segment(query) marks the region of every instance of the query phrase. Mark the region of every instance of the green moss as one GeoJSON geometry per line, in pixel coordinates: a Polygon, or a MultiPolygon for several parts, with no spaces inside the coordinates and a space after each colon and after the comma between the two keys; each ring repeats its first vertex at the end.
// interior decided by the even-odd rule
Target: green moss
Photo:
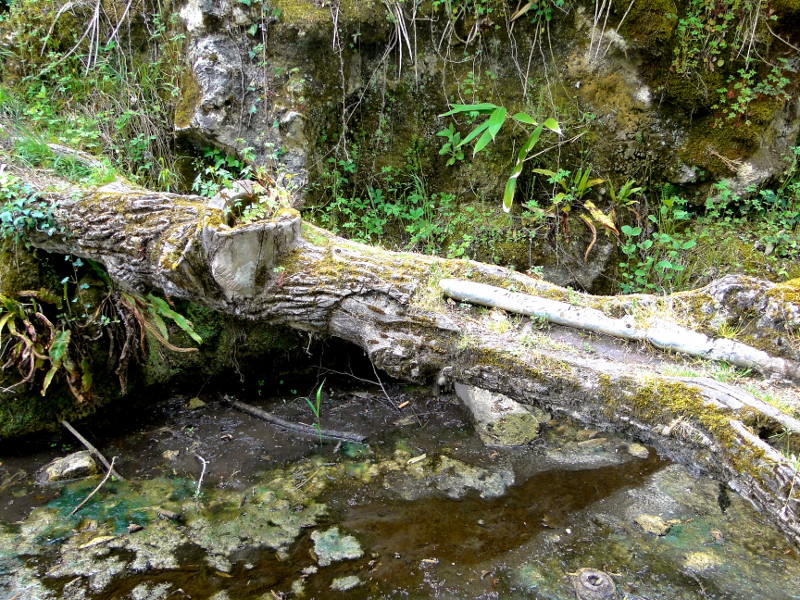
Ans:
{"type": "MultiPolygon", "coordinates": [[[[718,89],[725,87],[724,75],[719,71],[703,71],[697,74],[685,75],[672,72],[668,72],[661,85],[667,100],[683,111],[689,113],[699,110],[704,111],[710,109],[718,100],[718,89]]],[[[696,125],[693,130],[699,129],[696,125]]]]}
{"type": "Polygon", "coordinates": [[[681,423],[685,422],[690,426],[698,425],[714,438],[728,454],[732,465],[740,473],[760,480],[762,476],[758,469],[769,468],[763,464],[764,451],[760,448],[753,446],[736,436],[730,422],[741,417],[729,409],[714,406],[703,398],[699,388],[687,383],[652,378],[636,382],[635,392],[621,400],[608,394],[612,389],[607,381],[604,396],[607,402],[607,410],[614,412],[622,409],[621,402],[638,419],[653,427],[668,426],[675,432],[682,431],[681,423]]]}
{"type": "Polygon", "coordinates": [[[621,29],[621,33],[641,47],[654,54],[661,54],[670,49],[669,42],[677,22],[676,18],[670,18],[670,14],[674,13],[674,4],[672,0],[654,0],[646,2],[634,2],[631,6],[625,21],[621,29]]]}
{"type": "Polygon", "coordinates": [[[8,295],[24,290],[39,289],[43,284],[39,261],[35,257],[34,251],[25,247],[22,243],[15,243],[4,239],[0,244],[0,293],[8,295]]]}
{"type": "Polygon", "coordinates": [[[198,107],[201,100],[201,89],[195,78],[191,69],[186,69],[181,80],[180,86],[181,96],[175,108],[174,123],[176,127],[180,129],[189,127],[195,112],[198,107]]]}

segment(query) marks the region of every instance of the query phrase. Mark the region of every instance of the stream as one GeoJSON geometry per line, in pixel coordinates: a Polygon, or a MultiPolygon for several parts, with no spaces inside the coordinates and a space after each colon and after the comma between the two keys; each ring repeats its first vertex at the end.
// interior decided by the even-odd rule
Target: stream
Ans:
{"type": "MultiPolygon", "coordinates": [[[[544,423],[538,442],[523,448],[492,448],[482,445],[466,412],[453,396],[414,386],[358,384],[337,379],[332,388],[326,386],[320,413],[322,427],[366,434],[366,444],[322,443],[236,411],[215,395],[156,397],[145,418],[133,410],[122,418],[127,427],[109,427],[100,420],[75,425],[110,458],[125,481],[109,480],[74,514],[70,514],[100,484],[101,476],[61,483],[45,483],[40,470],[52,460],[83,448],[65,436],[49,447],[37,441],[0,447],[0,598],[8,600],[170,599],[381,598],[447,598],[560,599],[589,598],[575,586],[582,569],[595,569],[609,578],[615,591],[596,591],[594,599],[800,599],[800,562],[795,548],[773,530],[744,500],[718,483],[658,457],[654,451],[624,439],[555,419],[544,423]]],[[[269,390],[263,384],[240,399],[290,421],[314,425],[315,419],[303,394],[311,395],[317,384],[299,390],[282,383],[269,390]]]]}

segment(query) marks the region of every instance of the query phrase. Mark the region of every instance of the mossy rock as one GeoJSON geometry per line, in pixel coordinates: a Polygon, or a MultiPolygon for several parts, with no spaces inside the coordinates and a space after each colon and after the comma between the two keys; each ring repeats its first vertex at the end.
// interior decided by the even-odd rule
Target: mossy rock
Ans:
{"type": "Polygon", "coordinates": [[[653,0],[649,2],[634,2],[621,28],[621,33],[636,46],[641,48],[650,54],[660,56],[666,54],[671,57],[671,47],[669,43],[678,19],[668,16],[674,12],[674,3],[670,0],[653,0]]]}
{"type": "Polygon", "coordinates": [[[12,295],[19,291],[40,289],[43,284],[43,280],[40,263],[37,259],[34,251],[20,242],[16,243],[7,240],[0,242],[0,293],[7,295],[12,295]]]}

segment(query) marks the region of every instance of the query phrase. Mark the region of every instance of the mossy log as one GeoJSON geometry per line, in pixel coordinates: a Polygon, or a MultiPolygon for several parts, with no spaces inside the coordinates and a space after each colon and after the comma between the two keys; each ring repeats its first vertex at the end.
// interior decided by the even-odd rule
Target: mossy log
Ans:
{"type": "Polygon", "coordinates": [[[444,299],[438,283],[445,278],[468,280],[599,310],[614,317],[675,319],[709,329],[713,311],[731,316],[739,298],[747,298],[746,308],[760,307],[753,321],[774,313],[772,336],[761,336],[763,350],[792,355],[800,321],[796,284],[777,286],[735,278],[702,289],[666,297],[646,296],[605,298],[582,295],[503,268],[467,261],[389,251],[348,241],[302,221],[296,211],[284,209],[271,221],[237,225],[226,201],[138,190],[118,184],[80,195],[50,197],[59,204],[55,215],[65,234],[33,236],[33,243],[44,250],[81,256],[103,263],[117,285],[142,293],[154,288],[232,314],[345,339],[365,349],[375,366],[400,379],[446,385],[458,382],[506,395],[518,401],[572,417],[588,426],[625,433],[654,446],[664,455],[707,472],[745,496],[796,543],[800,543],[797,472],[788,459],[762,439],[763,432],[786,432],[790,437],[798,422],[739,388],[701,377],[675,377],[662,367],[674,358],[643,343],[627,344],[596,338],[568,338],[561,329],[534,330],[531,324],[444,299]]]}

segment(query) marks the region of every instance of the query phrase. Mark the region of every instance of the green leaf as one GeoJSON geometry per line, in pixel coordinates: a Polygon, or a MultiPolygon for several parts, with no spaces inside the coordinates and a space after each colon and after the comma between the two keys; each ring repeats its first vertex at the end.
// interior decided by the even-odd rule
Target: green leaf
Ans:
{"type": "Polygon", "coordinates": [[[1,316],[0,319],[0,336],[2,336],[2,331],[5,327],[10,318],[14,316],[12,313],[7,313],[1,316]]]}
{"type": "Polygon", "coordinates": [[[202,344],[203,342],[202,338],[195,332],[193,326],[190,321],[183,316],[171,309],[165,300],[157,297],[152,294],[148,294],[147,298],[156,306],[162,315],[171,319],[198,344],[202,344]]]}
{"type": "Polygon", "coordinates": [[[57,333],[50,345],[49,352],[49,357],[54,368],[58,369],[67,351],[71,336],[71,330],[66,329],[57,333]]]}
{"type": "Polygon", "coordinates": [[[642,231],[640,227],[632,227],[628,225],[623,225],[621,228],[622,233],[628,236],[634,237],[640,235],[642,231]]]}
{"type": "Polygon", "coordinates": [[[495,110],[497,106],[490,103],[483,103],[481,104],[463,105],[457,104],[451,105],[452,107],[450,111],[449,111],[438,116],[442,117],[451,116],[457,114],[464,113],[477,112],[483,114],[488,114],[495,110]]]}
{"type": "Polygon", "coordinates": [[[521,123],[532,125],[537,125],[537,122],[529,115],[525,113],[519,112],[514,114],[511,118],[521,123]]]}
{"type": "Polygon", "coordinates": [[[533,148],[535,146],[539,139],[543,130],[543,125],[539,125],[532,133],[526,141],[519,153],[518,158],[524,154],[526,156],[533,148]]]}
{"type": "Polygon", "coordinates": [[[515,176],[508,179],[505,187],[503,199],[503,208],[504,212],[509,212],[513,203],[513,202],[517,180],[517,177],[515,176]]]}
{"type": "Polygon", "coordinates": [[[487,128],[480,137],[475,145],[473,152],[473,157],[479,152],[484,149],[487,144],[494,139],[491,130],[487,128]]]}
{"type": "Polygon", "coordinates": [[[459,148],[465,145],[470,142],[487,129],[489,125],[487,120],[480,124],[467,135],[456,147],[459,148]]]}
{"type": "Polygon", "coordinates": [[[541,124],[546,128],[560,135],[563,133],[557,121],[552,118],[548,118],[541,124]]]}
{"type": "Polygon", "coordinates": [[[492,136],[493,140],[506,120],[507,113],[507,109],[503,107],[499,107],[493,111],[488,120],[488,129],[492,136]]]}
{"type": "Polygon", "coordinates": [[[40,392],[42,396],[45,396],[48,389],[55,375],[58,371],[60,367],[53,365],[48,371],[45,375],[42,388],[40,392]]]}

